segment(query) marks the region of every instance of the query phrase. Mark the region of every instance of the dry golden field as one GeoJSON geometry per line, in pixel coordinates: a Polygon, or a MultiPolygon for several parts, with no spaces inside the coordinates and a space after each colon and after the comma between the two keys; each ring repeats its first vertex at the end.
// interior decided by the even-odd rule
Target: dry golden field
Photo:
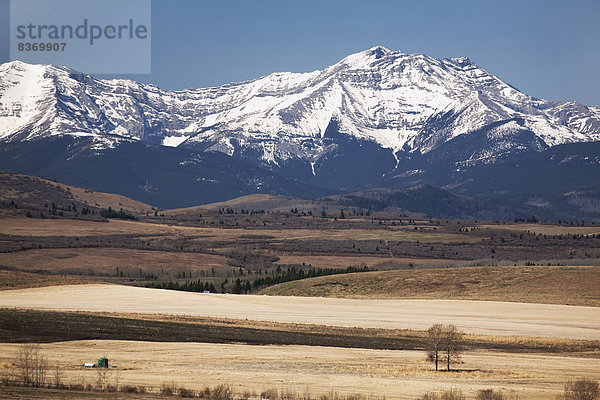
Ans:
{"type": "MultiPolygon", "coordinates": [[[[246,391],[258,393],[270,388],[302,394],[307,392],[315,396],[335,391],[341,394],[369,394],[394,399],[415,399],[427,391],[460,388],[472,399],[478,389],[493,388],[516,394],[523,400],[536,399],[551,399],[561,392],[565,381],[574,377],[595,378],[600,367],[600,358],[568,355],[499,353],[492,351],[474,351],[465,353],[456,371],[436,373],[426,361],[424,352],[336,348],[309,346],[257,346],[236,344],[169,343],[94,340],[42,344],[41,351],[55,365],[61,367],[64,382],[82,382],[96,384],[97,378],[96,370],[82,368],[83,362],[93,362],[105,355],[116,368],[109,375],[109,382],[114,381],[118,370],[120,382],[151,387],[153,392],[158,392],[163,383],[197,390],[222,383],[229,384],[239,393],[246,391]]],[[[0,368],[5,371],[11,367],[17,344],[0,344],[0,368]]]]}
{"type": "Polygon", "coordinates": [[[347,299],[308,297],[202,294],[116,285],[99,285],[87,284],[12,290],[0,292],[0,308],[42,309],[51,310],[171,314],[271,321],[277,322],[373,328],[426,330],[431,325],[438,322],[455,324],[466,332],[475,334],[509,336],[535,336],[577,339],[600,340],[600,308],[592,307],[456,300],[370,299],[347,299]]]}

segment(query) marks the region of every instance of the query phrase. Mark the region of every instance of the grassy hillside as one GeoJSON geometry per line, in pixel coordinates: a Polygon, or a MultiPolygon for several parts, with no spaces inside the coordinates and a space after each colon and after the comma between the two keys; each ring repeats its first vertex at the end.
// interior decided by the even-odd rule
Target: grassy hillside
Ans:
{"type": "Polygon", "coordinates": [[[273,295],[316,296],[354,298],[411,298],[434,299],[463,299],[536,303],[600,306],[600,267],[539,267],[518,266],[514,267],[472,267],[445,269],[382,271],[320,277],[285,283],[264,289],[261,294],[273,295]]]}
{"type": "Polygon", "coordinates": [[[139,213],[152,212],[156,209],[151,206],[121,195],[98,192],[90,189],[85,189],[67,185],[41,178],[25,175],[4,172],[0,171],[0,201],[7,203],[13,202],[20,206],[26,206],[34,208],[47,209],[54,203],[59,207],[75,204],[80,209],[84,207],[99,209],[106,209],[110,207],[116,210],[122,209],[128,212],[139,213]]]}
{"type": "Polygon", "coordinates": [[[234,198],[226,201],[213,203],[192,207],[176,209],[166,211],[167,214],[194,214],[200,212],[205,212],[209,210],[216,211],[223,209],[231,208],[238,211],[243,209],[253,211],[261,210],[270,211],[288,211],[293,208],[310,210],[317,207],[316,201],[302,199],[279,195],[262,194],[258,193],[234,198]]]}
{"type": "Polygon", "coordinates": [[[19,271],[5,270],[0,269],[0,290],[29,288],[33,287],[50,286],[66,284],[72,284],[85,283],[90,282],[77,277],[52,275],[46,275],[19,271]]]}

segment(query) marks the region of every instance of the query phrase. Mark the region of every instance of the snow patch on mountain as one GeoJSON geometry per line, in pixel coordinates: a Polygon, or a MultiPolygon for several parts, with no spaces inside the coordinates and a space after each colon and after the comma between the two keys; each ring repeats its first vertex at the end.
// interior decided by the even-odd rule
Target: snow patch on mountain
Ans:
{"type": "Polygon", "coordinates": [[[188,136],[167,136],[163,138],[162,143],[163,146],[173,147],[177,147],[178,146],[190,137],[188,136]]]}

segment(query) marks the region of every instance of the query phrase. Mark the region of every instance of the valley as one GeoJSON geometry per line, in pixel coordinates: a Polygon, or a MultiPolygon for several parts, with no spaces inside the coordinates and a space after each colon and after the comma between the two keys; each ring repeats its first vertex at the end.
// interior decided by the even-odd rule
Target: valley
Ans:
{"type": "MultiPolygon", "coordinates": [[[[0,219],[0,373],[14,377],[13,357],[21,343],[41,343],[40,351],[60,369],[62,381],[76,389],[64,393],[76,397],[79,389],[96,385],[97,373],[80,365],[106,355],[117,368],[110,371],[109,384],[143,386],[145,396],[160,396],[165,386],[197,392],[223,384],[243,399],[269,392],[339,396],[363,395],[396,399],[414,399],[429,391],[442,391],[453,386],[470,395],[490,387],[523,399],[543,399],[559,394],[568,378],[594,378],[600,345],[599,305],[600,227],[593,223],[552,223],[430,218],[416,213],[394,213],[341,205],[257,197],[187,209],[163,210],[120,200],[113,204],[108,194],[108,203],[117,205],[126,219],[101,217],[103,207],[95,205],[94,219],[76,213],[90,205],[87,199],[59,216],[43,202],[5,202],[0,219]],[[425,359],[426,331],[434,323],[454,324],[464,333],[462,362],[448,372],[435,372],[425,359]]],[[[54,198],[57,208],[67,210],[73,188],[54,198]]],[[[51,392],[25,390],[21,395],[33,398],[52,396],[51,392]]],[[[12,396],[16,394],[8,385],[2,395],[12,396]]]]}

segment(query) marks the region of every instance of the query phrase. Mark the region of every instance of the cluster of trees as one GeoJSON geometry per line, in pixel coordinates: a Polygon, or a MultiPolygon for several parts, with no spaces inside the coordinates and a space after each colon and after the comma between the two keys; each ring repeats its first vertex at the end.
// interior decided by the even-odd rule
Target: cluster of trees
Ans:
{"type": "Polygon", "coordinates": [[[445,362],[447,366],[447,370],[450,371],[451,364],[460,360],[461,347],[460,343],[462,339],[463,334],[456,326],[451,324],[447,325],[435,324],[427,330],[428,336],[427,357],[428,361],[434,363],[437,372],[439,363],[445,362]]]}
{"type": "Polygon", "coordinates": [[[83,215],[89,215],[89,214],[93,215],[95,212],[95,211],[90,209],[86,207],[83,207],[81,213],[83,215]]]}
{"type": "Polygon", "coordinates": [[[122,208],[118,211],[113,210],[109,205],[108,209],[107,209],[100,211],[100,215],[105,218],[114,218],[128,220],[137,220],[137,218],[133,215],[124,211],[122,208]]]}
{"type": "Polygon", "coordinates": [[[26,344],[18,348],[15,363],[18,369],[18,375],[23,385],[26,386],[41,387],[45,385],[47,376],[48,366],[44,356],[40,352],[40,348],[39,344],[26,344]]]}
{"type": "Polygon", "coordinates": [[[344,269],[326,268],[311,268],[307,270],[302,269],[298,269],[294,267],[289,268],[284,272],[279,273],[255,279],[252,285],[254,289],[271,286],[277,284],[297,280],[322,276],[372,271],[373,270],[365,266],[361,267],[355,267],[351,266],[344,269]]]}
{"type": "MultiPolygon", "coordinates": [[[[239,213],[240,214],[245,215],[266,214],[267,212],[263,209],[250,211],[250,210],[241,209],[239,213]]],[[[219,214],[223,215],[221,214],[237,215],[238,211],[233,209],[233,208],[228,207],[230,208],[222,208],[218,210],[219,214]]]]}
{"type": "Polygon", "coordinates": [[[216,289],[213,283],[204,282],[200,280],[194,281],[186,281],[181,283],[177,281],[161,282],[154,282],[146,283],[144,286],[148,288],[153,288],[173,290],[192,292],[202,292],[209,291],[212,293],[216,293],[216,289]]]}
{"type": "Polygon", "coordinates": [[[539,221],[539,219],[534,215],[529,216],[531,217],[523,218],[515,217],[514,220],[514,222],[521,222],[534,223],[538,223],[539,221]]]}
{"type": "MultiPolygon", "coordinates": [[[[228,292],[235,294],[248,294],[259,290],[259,289],[281,283],[297,280],[321,276],[361,272],[374,271],[366,266],[360,267],[348,267],[344,269],[326,268],[317,268],[303,269],[293,266],[284,270],[279,265],[278,268],[269,275],[263,276],[253,280],[249,279],[240,279],[232,280],[230,285],[228,279],[221,282],[220,289],[218,292],[213,283],[204,282],[200,280],[180,282],[179,281],[157,282],[150,282],[145,284],[144,287],[194,292],[200,292],[209,291],[213,293],[219,292],[223,293],[228,292]]],[[[243,272],[240,267],[240,276],[243,276],[243,272]]]]}
{"type": "Polygon", "coordinates": [[[299,211],[298,208],[294,208],[290,210],[290,214],[294,214],[304,216],[312,216],[313,214],[311,210],[305,211],[299,211]]]}

